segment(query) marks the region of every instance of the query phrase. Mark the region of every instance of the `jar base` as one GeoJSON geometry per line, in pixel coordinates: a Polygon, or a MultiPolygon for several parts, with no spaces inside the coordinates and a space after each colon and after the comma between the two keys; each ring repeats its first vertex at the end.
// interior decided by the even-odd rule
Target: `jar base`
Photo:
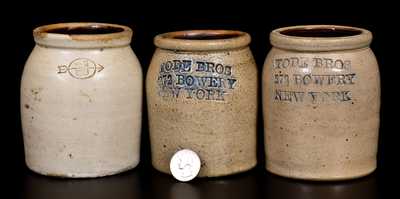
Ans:
{"type": "MultiPolygon", "coordinates": [[[[210,178],[226,176],[235,175],[237,174],[246,172],[251,170],[256,167],[257,163],[257,161],[255,161],[250,164],[242,167],[236,168],[233,170],[228,171],[224,172],[215,173],[209,174],[201,174],[201,170],[197,177],[202,178],[210,178]]],[[[153,163],[153,168],[162,173],[166,174],[171,175],[171,173],[169,169],[165,170],[164,168],[159,168],[155,165],[153,163]]]]}
{"type": "Polygon", "coordinates": [[[42,175],[51,177],[62,178],[97,178],[109,176],[114,175],[125,172],[129,170],[134,169],[139,163],[139,161],[137,161],[137,162],[127,167],[125,167],[121,169],[103,172],[104,173],[53,173],[42,171],[38,169],[36,169],[28,165],[26,166],[33,172],[42,175]]]}
{"type": "Polygon", "coordinates": [[[310,176],[290,175],[277,171],[266,166],[266,170],[271,173],[282,177],[287,178],[299,180],[316,181],[338,181],[351,180],[361,178],[369,175],[373,173],[376,169],[376,167],[374,167],[364,172],[357,173],[356,175],[342,176],[334,176],[330,177],[322,176],[310,176]]]}

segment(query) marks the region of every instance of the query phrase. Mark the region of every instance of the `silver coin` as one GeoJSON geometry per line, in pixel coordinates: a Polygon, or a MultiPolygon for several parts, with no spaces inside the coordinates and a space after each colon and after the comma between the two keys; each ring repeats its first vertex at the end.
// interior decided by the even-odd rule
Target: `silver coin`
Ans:
{"type": "Polygon", "coordinates": [[[186,182],[191,180],[195,178],[198,174],[200,170],[201,164],[199,156],[193,151],[189,149],[182,149],[175,153],[171,159],[170,164],[170,170],[175,179],[176,179],[182,182],[186,182]]]}

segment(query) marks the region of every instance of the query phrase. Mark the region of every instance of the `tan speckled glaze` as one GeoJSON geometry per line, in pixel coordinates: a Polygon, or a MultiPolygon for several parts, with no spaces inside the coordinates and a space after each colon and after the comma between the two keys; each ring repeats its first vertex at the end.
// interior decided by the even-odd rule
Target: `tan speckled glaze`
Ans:
{"type": "Polygon", "coordinates": [[[38,173],[52,176],[77,178],[84,177],[97,177],[115,174],[135,167],[139,162],[142,97],[142,72],[138,61],[130,46],[132,31],[128,27],[110,24],[94,23],[65,23],[43,26],[34,30],[34,37],[36,44],[24,68],[21,85],[21,110],[26,164],[32,170],[38,173]]]}
{"type": "Polygon", "coordinates": [[[189,31],[175,32],[158,35],[154,41],[157,47],[149,68],[146,81],[147,100],[149,115],[152,163],[156,169],[165,173],[169,173],[169,160],[178,149],[188,148],[196,152],[200,157],[202,164],[199,176],[206,177],[222,176],[245,171],[250,169],[256,165],[256,122],[257,100],[257,69],[248,45],[251,37],[246,33],[235,31],[213,30],[200,30],[196,31],[189,31]],[[202,86],[193,87],[189,81],[179,83],[178,75],[191,75],[197,77],[223,78],[224,85],[218,84],[222,88],[202,86]],[[189,60],[192,68],[186,72],[163,72],[162,67],[170,67],[164,64],[174,60],[189,60]],[[223,64],[225,72],[221,74],[215,72],[198,71],[197,61],[214,63],[221,73],[222,67],[216,65],[223,64]],[[180,93],[176,96],[169,94],[170,89],[180,89],[180,93]],[[203,97],[204,89],[215,90],[211,94],[203,97]],[[168,79],[164,79],[162,75],[171,75],[172,84],[168,84],[168,79]],[[224,92],[223,97],[218,96],[215,92],[219,89],[224,92]],[[235,79],[235,83],[230,87],[227,79],[235,79]],[[193,97],[187,92],[194,88],[193,97]]]}
{"type": "Polygon", "coordinates": [[[364,29],[342,26],[317,25],[313,26],[300,26],[283,28],[275,30],[270,34],[270,39],[273,46],[266,59],[263,72],[263,106],[265,130],[266,160],[266,170],[279,175],[294,178],[314,180],[338,180],[356,178],[366,175],[374,171],[376,167],[380,102],[380,85],[378,65],[374,55],[369,46],[372,39],[372,34],[364,29]],[[315,79],[319,75],[325,75],[322,84],[315,79]]]}

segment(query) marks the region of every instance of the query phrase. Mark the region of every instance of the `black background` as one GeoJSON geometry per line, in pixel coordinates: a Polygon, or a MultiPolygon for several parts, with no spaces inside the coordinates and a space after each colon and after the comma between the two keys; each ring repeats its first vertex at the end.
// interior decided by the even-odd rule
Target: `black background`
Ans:
{"type": "Polygon", "coordinates": [[[10,7],[7,13],[2,15],[3,23],[2,29],[3,47],[2,86],[3,114],[2,165],[7,167],[4,173],[7,177],[5,189],[14,197],[29,198],[201,198],[386,198],[395,183],[388,183],[395,178],[395,160],[399,150],[396,146],[397,132],[395,125],[397,107],[396,102],[397,76],[396,49],[396,13],[395,6],[387,5],[383,6],[366,2],[351,5],[347,2],[333,2],[323,1],[306,4],[302,2],[296,4],[285,2],[272,4],[268,2],[256,4],[244,1],[222,3],[198,1],[177,3],[139,2],[122,3],[118,2],[75,3],[59,1],[47,6],[45,2],[32,5],[25,5],[23,10],[18,5],[10,7]],[[380,65],[382,92],[381,119],[379,142],[378,168],[375,173],[362,179],[343,182],[317,183],[286,179],[267,173],[264,168],[262,115],[259,110],[258,139],[258,166],[250,172],[227,177],[210,179],[197,179],[189,183],[178,183],[169,176],[159,173],[151,167],[146,107],[144,105],[142,138],[141,163],[134,170],[115,176],[89,180],[65,180],[46,177],[32,173],[25,167],[19,107],[19,87],[24,64],[34,45],[32,29],[41,25],[64,22],[80,22],[83,21],[105,22],[126,25],[132,28],[134,32],[132,47],[140,61],[145,75],[154,50],[153,37],[160,33],[171,31],[193,29],[235,29],[247,32],[252,36],[252,42],[250,46],[257,63],[260,77],[264,60],[270,48],[268,37],[271,30],[285,26],[309,24],[331,24],[355,26],[369,29],[375,35],[371,47],[375,53],[380,65]]]}

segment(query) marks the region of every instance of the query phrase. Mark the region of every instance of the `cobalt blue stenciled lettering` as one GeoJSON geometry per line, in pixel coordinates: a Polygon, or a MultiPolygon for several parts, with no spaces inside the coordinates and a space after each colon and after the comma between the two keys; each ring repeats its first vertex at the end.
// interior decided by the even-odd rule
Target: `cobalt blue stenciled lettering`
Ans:
{"type": "Polygon", "coordinates": [[[233,71],[232,66],[219,63],[209,62],[197,60],[196,61],[190,60],[168,60],[161,64],[158,78],[159,92],[160,96],[167,97],[177,98],[183,95],[184,98],[190,100],[206,100],[225,101],[225,95],[231,93],[233,89],[235,89],[237,83],[237,79],[233,75],[233,71]]]}

